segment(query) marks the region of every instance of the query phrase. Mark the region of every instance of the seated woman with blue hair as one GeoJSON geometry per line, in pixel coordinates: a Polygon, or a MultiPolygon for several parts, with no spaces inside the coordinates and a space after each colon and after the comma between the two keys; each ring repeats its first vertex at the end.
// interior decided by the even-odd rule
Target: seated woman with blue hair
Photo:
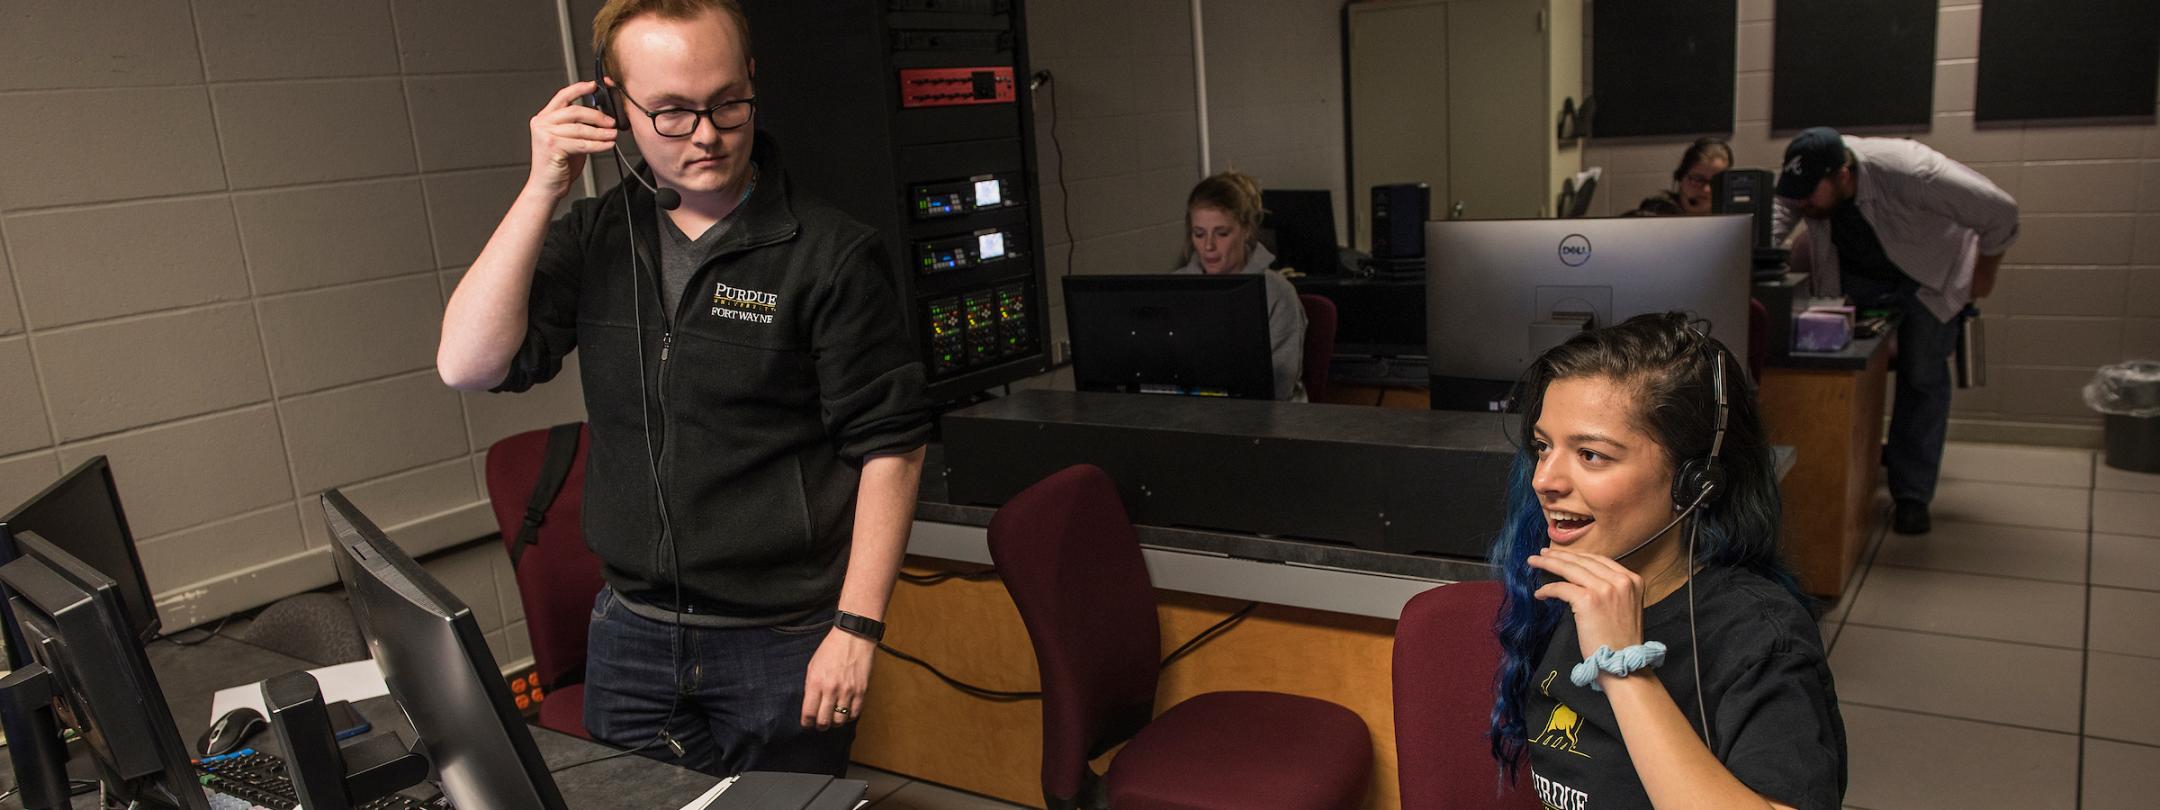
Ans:
{"type": "Polygon", "coordinates": [[[1679,313],[1640,316],[1574,337],[1536,360],[1521,390],[1521,441],[1510,493],[1510,519],[1491,557],[1506,587],[1495,629],[1503,651],[1489,733],[1494,757],[1510,774],[1528,757],[1534,789],[1548,808],[1839,808],[1847,779],[1844,730],[1818,626],[1779,555],[1780,506],[1772,454],[1740,362],[1679,313]]]}

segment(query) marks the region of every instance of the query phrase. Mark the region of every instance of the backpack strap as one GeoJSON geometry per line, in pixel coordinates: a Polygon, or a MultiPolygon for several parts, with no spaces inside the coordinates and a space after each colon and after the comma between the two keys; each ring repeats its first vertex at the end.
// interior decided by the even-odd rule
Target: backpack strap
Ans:
{"type": "Polygon", "coordinates": [[[514,569],[517,565],[526,546],[537,541],[539,530],[546,518],[546,513],[555,501],[566,479],[576,454],[583,424],[575,422],[550,427],[544,458],[521,525],[508,554],[514,569]]]}

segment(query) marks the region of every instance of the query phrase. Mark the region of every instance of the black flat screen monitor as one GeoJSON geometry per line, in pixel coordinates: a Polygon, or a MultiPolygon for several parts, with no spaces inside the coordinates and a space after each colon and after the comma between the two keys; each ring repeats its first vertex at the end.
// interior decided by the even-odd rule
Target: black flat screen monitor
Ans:
{"type": "Polygon", "coordinates": [[[377,666],[420,739],[416,750],[424,750],[445,793],[459,810],[502,808],[565,810],[564,802],[513,700],[470,609],[392,542],[339,492],[331,489],[320,498],[333,539],[333,560],[377,666]]]}
{"type": "Polygon", "coordinates": [[[1270,189],[1262,191],[1262,204],[1265,211],[1261,228],[1272,235],[1276,260],[1271,266],[1277,269],[1294,268],[1302,274],[1319,275],[1339,272],[1341,261],[1331,192],[1327,190],[1295,190],[1270,189]]]}
{"type": "Polygon", "coordinates": [[[105,457],[96,455],[0,519],[0,564],[16,556],[14,536],[25,529],[39,534],[58,545],[72,557],[90,565],[114,583],[130,628],[139,640],[146,641],[157,636],[160,622],[134,539],[125,517],[110,466],[105,457]]]}
{"type": "Polygon", "coordinates": [[[28,659],[49,672],[59,726],[72,729],[83,739],[107,792],[124,804],[133,801],[149,807],[208,810],[209,804],[194,772],[160,687],[137,638],[122,609],[120,590],[111,578],[32,531],[21,531],[14,537],[20,556],[0,568],[28,659]]]}
{"type": "Polygon", "coordinates": [[[1066,276],[1063,281],[1076,388],[1083,391],[1174,394],[1262,399],[1275,398],[1265,279],[1261,274],[1210,275],[1066,276]]]}

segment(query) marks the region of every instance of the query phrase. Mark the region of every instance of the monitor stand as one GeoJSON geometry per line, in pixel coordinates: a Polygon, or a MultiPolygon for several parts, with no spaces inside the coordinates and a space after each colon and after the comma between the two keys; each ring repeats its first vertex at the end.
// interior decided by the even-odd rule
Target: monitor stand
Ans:
{"type": "Polygon", "coordinates": [[[429,775],[430,765],[426,757],[406,750],[395,734],[386,733],[343,746],[338,743],[316,680],[306,671],[294,671],[268,679],[261,687],[272,725],[285,752],[287,771],[302,806],[314,810],[348,810],[421,783],[429,775]]]}
{"type": "Polygon", "coordinates": [[[22,805],[27,810],[47,810],[70,807],[70,780],[66,771],[67,752],[59,734],[52,703],[56,693],[53,676],[43,665],[32,663],[0,679],[0,719],[4,724],[22,805]]]}

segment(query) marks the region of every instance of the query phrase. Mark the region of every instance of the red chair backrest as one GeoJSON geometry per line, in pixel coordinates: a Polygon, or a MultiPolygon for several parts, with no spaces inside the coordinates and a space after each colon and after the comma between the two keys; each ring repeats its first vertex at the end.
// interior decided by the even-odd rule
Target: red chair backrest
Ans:
{"type": "Polygon", "coordinates": [[[1307,322],[1303,351],[1304,358],[1302,378],[1309,402],[1326,402],[1329,373],[1338,325],[1337,308],[1332,300],[1318,295],[1300,294],[1298,298],[1304,310],[1307,322]]]}
{"type": "Polygon", "coordinates": [[[1473,807],[1536,810],[1540,804],[1527,784],[1527,763],[1517,770],[1516,778],[1503,789],[1499,767],[1491,755],[1487,735],[1501,650],[1493,628],[1502,598],[1499,582],[1471,581],[1438,587],[1419,594],[1406,604],[1396,629],[1392,667],[1399,782],[1403,810],[1473,807]]]}
{"type": "MultiPolygon", "coordinates": [[[[581,528],[585,461],[590,442],[589,428],[581,430],[572,466],[533,543],[525,548],[518,559],[516,578],[540,683],[551,689],[582,680],[586,659],[586,646],[592,603],[603,584],[600,561],[588,548],[581,528]]],[[[491,504],[506,545],[514,543],[546,454],[548,430],[540,429],[513,435],[492,445],[486,458],[486,478],[491,504]]]]}
{"type": "Polygon", "coordinates": [[[1078,793],[1089,760],[1128,738],[1152,717],[1161,649],[1155,597],[1129,517],[1109,475],[1094,465],[1078,465],[1059,471],[1018,494],[997,511],[988,528],[989,553],[1030,634],[1042,680],[1044,738],[1042,780],[1047,797],[1072,798],[1078,793]]]}

